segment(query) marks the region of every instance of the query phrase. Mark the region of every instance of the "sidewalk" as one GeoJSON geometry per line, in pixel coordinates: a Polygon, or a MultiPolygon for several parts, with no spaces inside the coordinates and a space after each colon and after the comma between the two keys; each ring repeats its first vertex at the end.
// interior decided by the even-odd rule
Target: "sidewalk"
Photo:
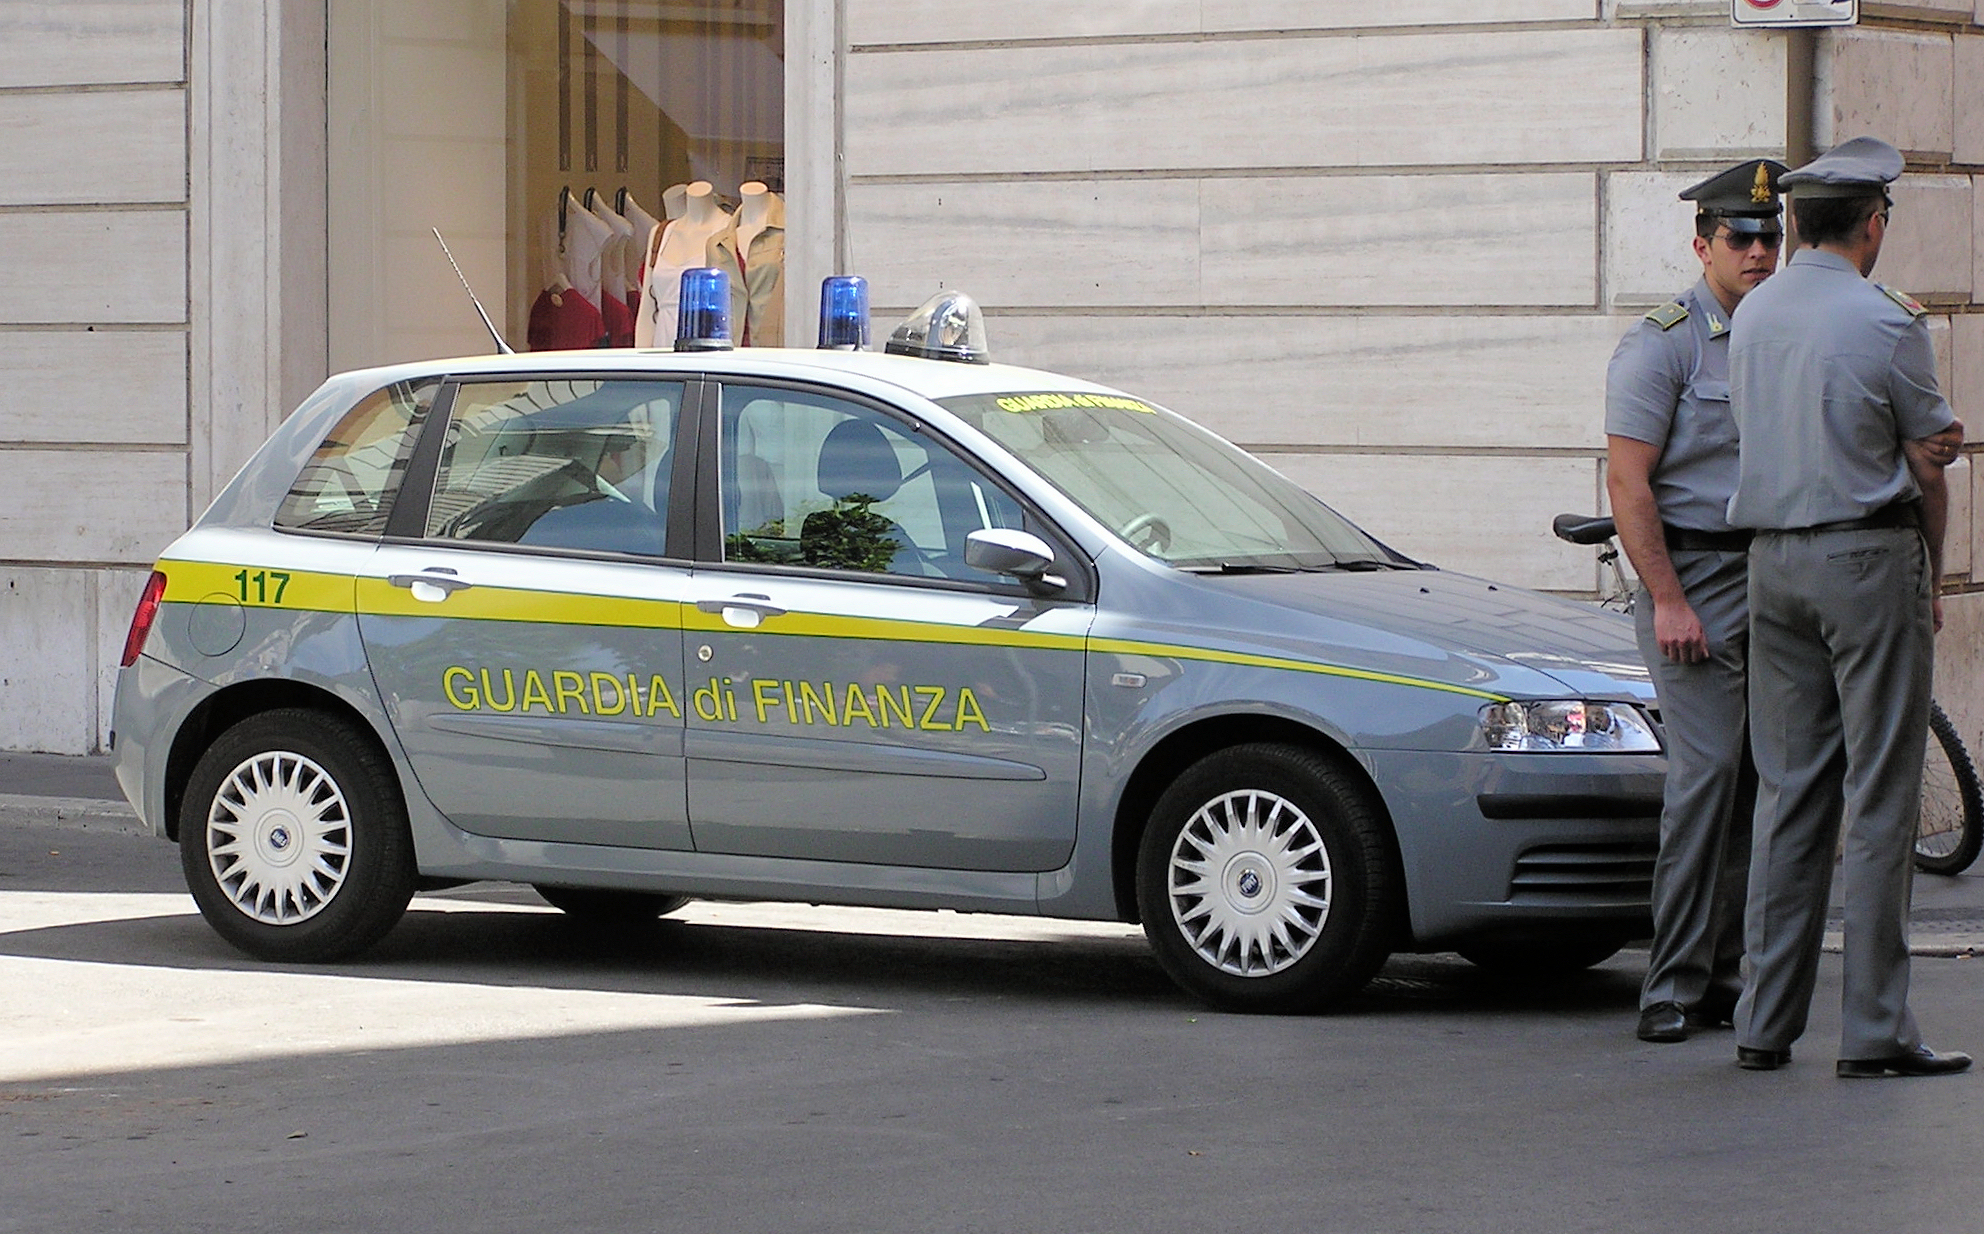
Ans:
{"type": "MultiPolygon", "coordinates": [[[[38,754],[0,754],[0,826],[35,823],[69,825],[95,830],[144,831],[119,790],[107,756],[78,757],[38,754]]],[[[1920,956],[1963,957],[1984,954],[1984,858],[1958,877],[1917,874],[1911,918],[1911,952],[1920,956]]],[[[1840,922],[1841,890],[1836,880],[1825,950],[1836,952],[1841,948],[1840,922]]]]}

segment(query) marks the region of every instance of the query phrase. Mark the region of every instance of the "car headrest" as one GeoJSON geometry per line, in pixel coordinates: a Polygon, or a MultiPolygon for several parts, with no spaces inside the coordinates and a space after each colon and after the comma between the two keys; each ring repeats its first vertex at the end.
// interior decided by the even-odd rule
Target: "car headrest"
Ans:
{"type": "Polygon", "coordinates": [[[899,459],[882,430],[874,424],[859,420],[846,420],[834,427],[823,441],[817,468],[818,490],[837,501],[858,494],[863,494],[877,501],[886,501],[896,493],[903,482],[899,459]]]}

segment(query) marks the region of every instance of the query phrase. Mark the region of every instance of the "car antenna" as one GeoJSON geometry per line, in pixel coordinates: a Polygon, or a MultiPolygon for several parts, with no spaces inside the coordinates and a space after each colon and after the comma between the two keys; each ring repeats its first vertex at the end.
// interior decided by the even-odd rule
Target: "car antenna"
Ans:
{"type": "Polygon", "coordinates": [[[493,339],[500,354],[510,355],[515,353],[514,349],[503,339],[484,309],[465,276],[457,264],[437,227],[429,228],[435,236],[450,264],[468,295],[476,312],[493,339]]]}

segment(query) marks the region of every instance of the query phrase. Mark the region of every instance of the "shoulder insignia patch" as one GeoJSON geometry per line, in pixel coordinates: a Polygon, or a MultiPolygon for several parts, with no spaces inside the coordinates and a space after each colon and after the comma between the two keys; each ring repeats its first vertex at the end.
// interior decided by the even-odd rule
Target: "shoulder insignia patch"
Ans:
{"type": "Polygon", "coordinates": [[[1919,317],[1927,313],[1928,309],[1908,294],[1882,284],[1875,283],[1879,290],[1904,309],[1913,317],[1919,317]]]}
{"type": "Polygon", "coordinates": [[[1690,309],[1678,302],[1669,302],[1647,313],[1645,319],[1655,324],[1663,331],[1669,330],[1689,317],[1690,309]]]}

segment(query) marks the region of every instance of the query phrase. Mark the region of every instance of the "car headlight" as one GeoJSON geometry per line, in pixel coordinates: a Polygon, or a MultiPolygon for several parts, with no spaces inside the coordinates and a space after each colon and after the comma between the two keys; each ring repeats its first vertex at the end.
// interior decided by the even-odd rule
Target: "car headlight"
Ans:
{"type": "Polygon", "coordinates": [[[1524,752],[1659,752],[1661,745],[1648,718],[1636,707],[1627,703],[1572,700],[1491,703],[1480,710],[1481,731],[1490,750],[1524,752]]]}

